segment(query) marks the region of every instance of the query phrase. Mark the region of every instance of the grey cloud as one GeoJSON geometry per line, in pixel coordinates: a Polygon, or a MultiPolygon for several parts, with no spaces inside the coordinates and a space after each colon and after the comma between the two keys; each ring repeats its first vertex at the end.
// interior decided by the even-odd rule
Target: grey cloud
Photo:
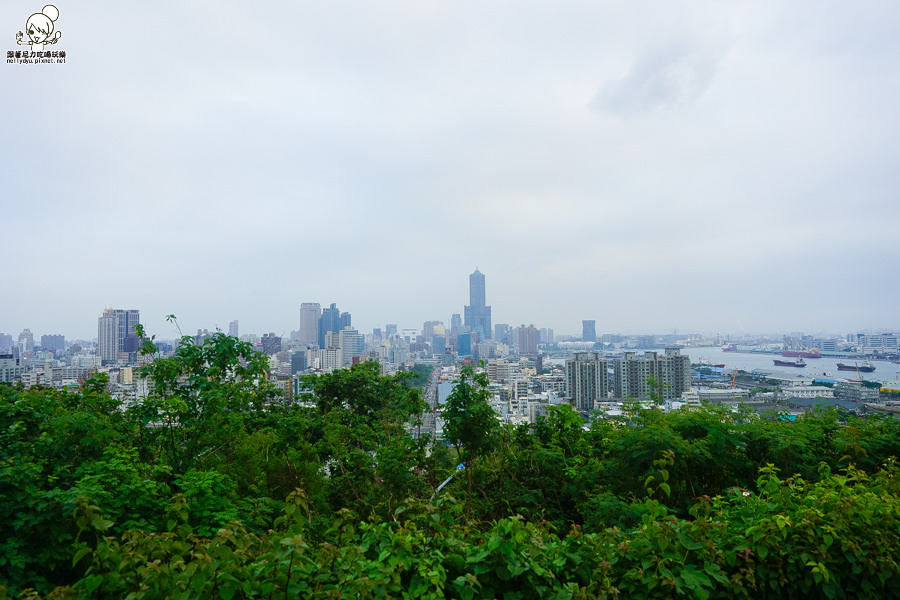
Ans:
{"type": "MultiPolygon", "coordinates": [[[[495,320],[580,332],[581,319],[608,316],[601,329],[641,330],[696,327],[722,331],[738,320],[749,330],[888,327],[897,319],[893,237],[859,232],[900,229],[897,173],[900,38],[893,34],[900,10],[888,4],[849,8],[837,2],[584,2],[308,2],[218,3],[215,7],[167,0],[148,6],[87,0],[61,10],[62,43],[72,58],[58,70],[1,65],[0,128],[5,134],[0,175],[0,228],[9,267],[0,284],[0,328],[93,337],[103,307],[137,307],[153,333],[177,336],[162,315],[175,313],[186,331],[239,319],[244,333],[295,329],[300,301],[337,302],[364,331],[391,321],[413,326],[460,311],[467,298],[467,276],[477,265],[485,273],[495,320]],[[877,291],[847,298],[826,292],[798,316],[780,308],[799,281],[840,281],[878,280],[877,291]],[[275,19],[285,26],[273,40],[260,39],[275,19]]],[[[0,7],[0,21],[14,33],[30,12],[0,7]]]]}
{"type": "Polygon", "coordinates": [[[590,102],[590,107],[595,110],[625,116],[646,112],[663,106],[689,104],[699,98],[709,86],[716,73],[716,59],[710,52],[682,44],[672,44],[665,47],[646,51],[634,60],[627,74],[619,80],[605,83],[590,102]]]}

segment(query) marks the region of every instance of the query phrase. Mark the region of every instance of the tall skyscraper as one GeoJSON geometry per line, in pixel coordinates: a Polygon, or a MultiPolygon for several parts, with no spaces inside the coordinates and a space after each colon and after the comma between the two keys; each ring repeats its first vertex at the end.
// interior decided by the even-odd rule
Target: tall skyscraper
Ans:
{"type": "Polygon", "coordinates": [[[583,320],[583,330],[582,341],[587,342],[596,342],[596,335],[595,320],[583,320]]]}
{"type": "Polygon", "coordinates": [[[118,316],[114,309],[106,309],[98,320],[98,354],[102,363],[113,362],[115,361],[118,348],[117,334],[118,330],[118,316]]]}
{"type": "Polygon", "coordinates": [[[491,319],[491,307],[486,305],[485,284],[485,277],[478,269],[469,276],[470,292],[470,304],[464,307],[465,323],[469,330],[479,335],[479,339],[490,339],[492,334],[491,319]]]}
{"type": "Polygon", "coordinates": [[[325,338],[327,332],[337,332],[341,330],[341,312],[333,302],[329,308],[323,309],[321,316],[319,319],[318,342],[320,348],[326,347],[325,338]]]}
{"type": "Polygon", "coordinates": [[[125,351],[126,339],[130,336],[136,337],[136,326],[140,320],[139,311],[132,309],[127,310],[107,308],[98,320],[98,353],[102,363],[116,362],[118,352],[125,351]]]}
{"type": "Polygon", "coordinates": [[[319,339],[318,332],[319,321],[321,314],[321,307],[319,303],[305,302],[301,304],[300,315],[300,326],[298,339],[298,343],[302,346],[317,344],[319,339]]]}
{"type": "Polygon", "coordinates": [[[229,323],[229,327],[228,334],[231,337],[239,337],[239,324],[238,320],[234,320],[229,323]]]}

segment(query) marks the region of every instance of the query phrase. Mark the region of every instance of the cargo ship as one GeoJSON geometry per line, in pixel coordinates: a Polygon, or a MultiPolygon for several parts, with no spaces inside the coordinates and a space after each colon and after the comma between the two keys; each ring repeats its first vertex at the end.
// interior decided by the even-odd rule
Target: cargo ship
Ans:
{"type": "Polygon", "coordinates": [[[775,366],[782,366],[795,367],[802,368],[807,366],[807,364],[802,358],[798,358],[794,361],[787,361],[775,359],[774,362],[775,366]]]}
{"type": "Polygon", "coordinates": [[[821,352],[817,349],[812,349],[808,350],[783,350],[780,354],[784,357],[814,358],[821,358],[821,352]]]}
{"type": "Polygon", "coordinates": [[[842,363],[837,363],[837,369],[844,371],[856,371],[869,373],[874,371],[876,367],[866,360],[862,365],[855,364],[853,365],[849,365],[842,363]]]}
{"type": "Polygon", "coordinates": [[[707,359],[701,358],[698,363],[699,367],[703,367],[724,368],[726,364],[722,363],[713,363],[707,359]]]}

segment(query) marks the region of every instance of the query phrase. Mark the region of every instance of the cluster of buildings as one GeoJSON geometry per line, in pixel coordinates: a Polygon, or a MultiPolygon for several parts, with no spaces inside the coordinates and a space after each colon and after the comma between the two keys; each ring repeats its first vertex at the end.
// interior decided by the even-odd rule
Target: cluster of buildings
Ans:
{"type": "MultiPolygon", "coordinates": [[[[364,361],[377,361],[385,375],[425,365],[434,369],[435,379],[428,391],[430,403],[438,408],[458,380],[460,366],[471,365],[484,369],[489,377],[492,402],[499,416],[507,422],[533,421],[552,404],[569,403],[585,415],[598,408],[608,409],[626,400],[662,404],[747,400],[747,393],[739,389],[721,390],[692,388],[690,358],[674,346],[711,345],[717,342],[696,335],[646,336],[597,335],[596,320],[582,320],[582,336],[556,340],[552,329],[492,322],[492,308],[487,304],[485,275],[477,269],[469,275],[469,300],[460,313],[453,313],[448,321],[428,320],[418,329],[389,324],[364,334],[353,326],[351,314],[332,303],[303,302],[300,306],[299,327],[288,335],[240,333],[237,319],[228,324],[228,334],[250,343],[269,356],[271,380],[289,395],[301,392],[303,375],[329,372],[364,361]],[[662,348],[638,353],[628,348],[662,348]]],[[[0,333],[0,381],[21,381],[25,385],[74,386],[98,370],[108,374],[112,391],[125,399],[147,395],[147,386],[134,370],[153,358],[140,355],[139,310],[106,308],[99,317],[97,340],[68,343],[61,334],[42,335],[39,343],[28,328],[16,337],[0,333]]],[[[885,352],[897,352],[896,334],[888,333],[827,340],[796,334],[784,337],[784,347],[839,349],[848,345],[885,352]]],[[[841,401],[866,402],[874,391],[843,384],[831,390],[808,385],[794,392],[799,400],[835,397],[841,401]]],[[[163,357],[176,350],[178,341],[156,343],[163,357]]],[[[197,344],[214,334],[200,329],[193,338],[197,344]]]]}
{"type": "Polygon", "coordinates": [[[663,353],[649,351],[640,356],[633,352],[626,352],[620,357],[605,357],[596,352],[576,352],[573,358],[566,360],[565,368],[567,396],[576,409],[589,412],[602,403],[624,399],[665,401],[678,400],[691,389],[691,359],[677,348],[667,348],[663,353]]]}
{"type": "Polygon", "coordinates": [[[816,350],[824,355],[852,353],[863,355],[896,355],[900,350],[900,345],[897,334],[889,332],[870,334],[859,333],[849,334],[843,337],[820,337],[797,332],[783,336],[783,345],[785,349],[801,351],[806,350],[816,350]]]}
{"type": "Polygon", "coordinates": [[[475,361],[514,356],[538,358],[540,344],[553,342],[553,331],[547,328],[539,329],[532,324],[513,327],[507,324],[492,325],[491,306],[486,304],[485,275],[476,269],[469,277],[469,304],[464,306],[463,312],[451,314],[448,324],[440,320],[425,321],[421,329],[400,329],[396,323],[373,329],[372,334],[363,334],[353,327],[351,313],[339,311],[335,303],[326,308],[315,302],[303,302],[300,309],[300,326],[282,346],[289,349],[292,371],[328,371],[349,366],[361,360],[376,360],[385,365],[387,371],[403,369],[417,363],[444,365],[467,359],[475,361]]]}

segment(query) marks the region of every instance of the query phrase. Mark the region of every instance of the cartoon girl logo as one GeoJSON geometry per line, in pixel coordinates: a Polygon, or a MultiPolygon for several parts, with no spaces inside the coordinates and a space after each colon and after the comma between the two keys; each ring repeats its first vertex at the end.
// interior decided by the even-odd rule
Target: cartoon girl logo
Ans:
{"type": "Polygon", "coordinates": [[[40,13],[36,13],[30,16],[26,22],[26,28],[28,39],[25,41],[22,31],[18,32],[16,36],[18,45],[31,45],[31,50],[35,52],[43,50],[44,45],[49,45],[57,43],[61,36],[61,32],[57,31],[54,34],[54,22],[59,18],[59,10],[53,5],[45,5],[40,13]]]}

